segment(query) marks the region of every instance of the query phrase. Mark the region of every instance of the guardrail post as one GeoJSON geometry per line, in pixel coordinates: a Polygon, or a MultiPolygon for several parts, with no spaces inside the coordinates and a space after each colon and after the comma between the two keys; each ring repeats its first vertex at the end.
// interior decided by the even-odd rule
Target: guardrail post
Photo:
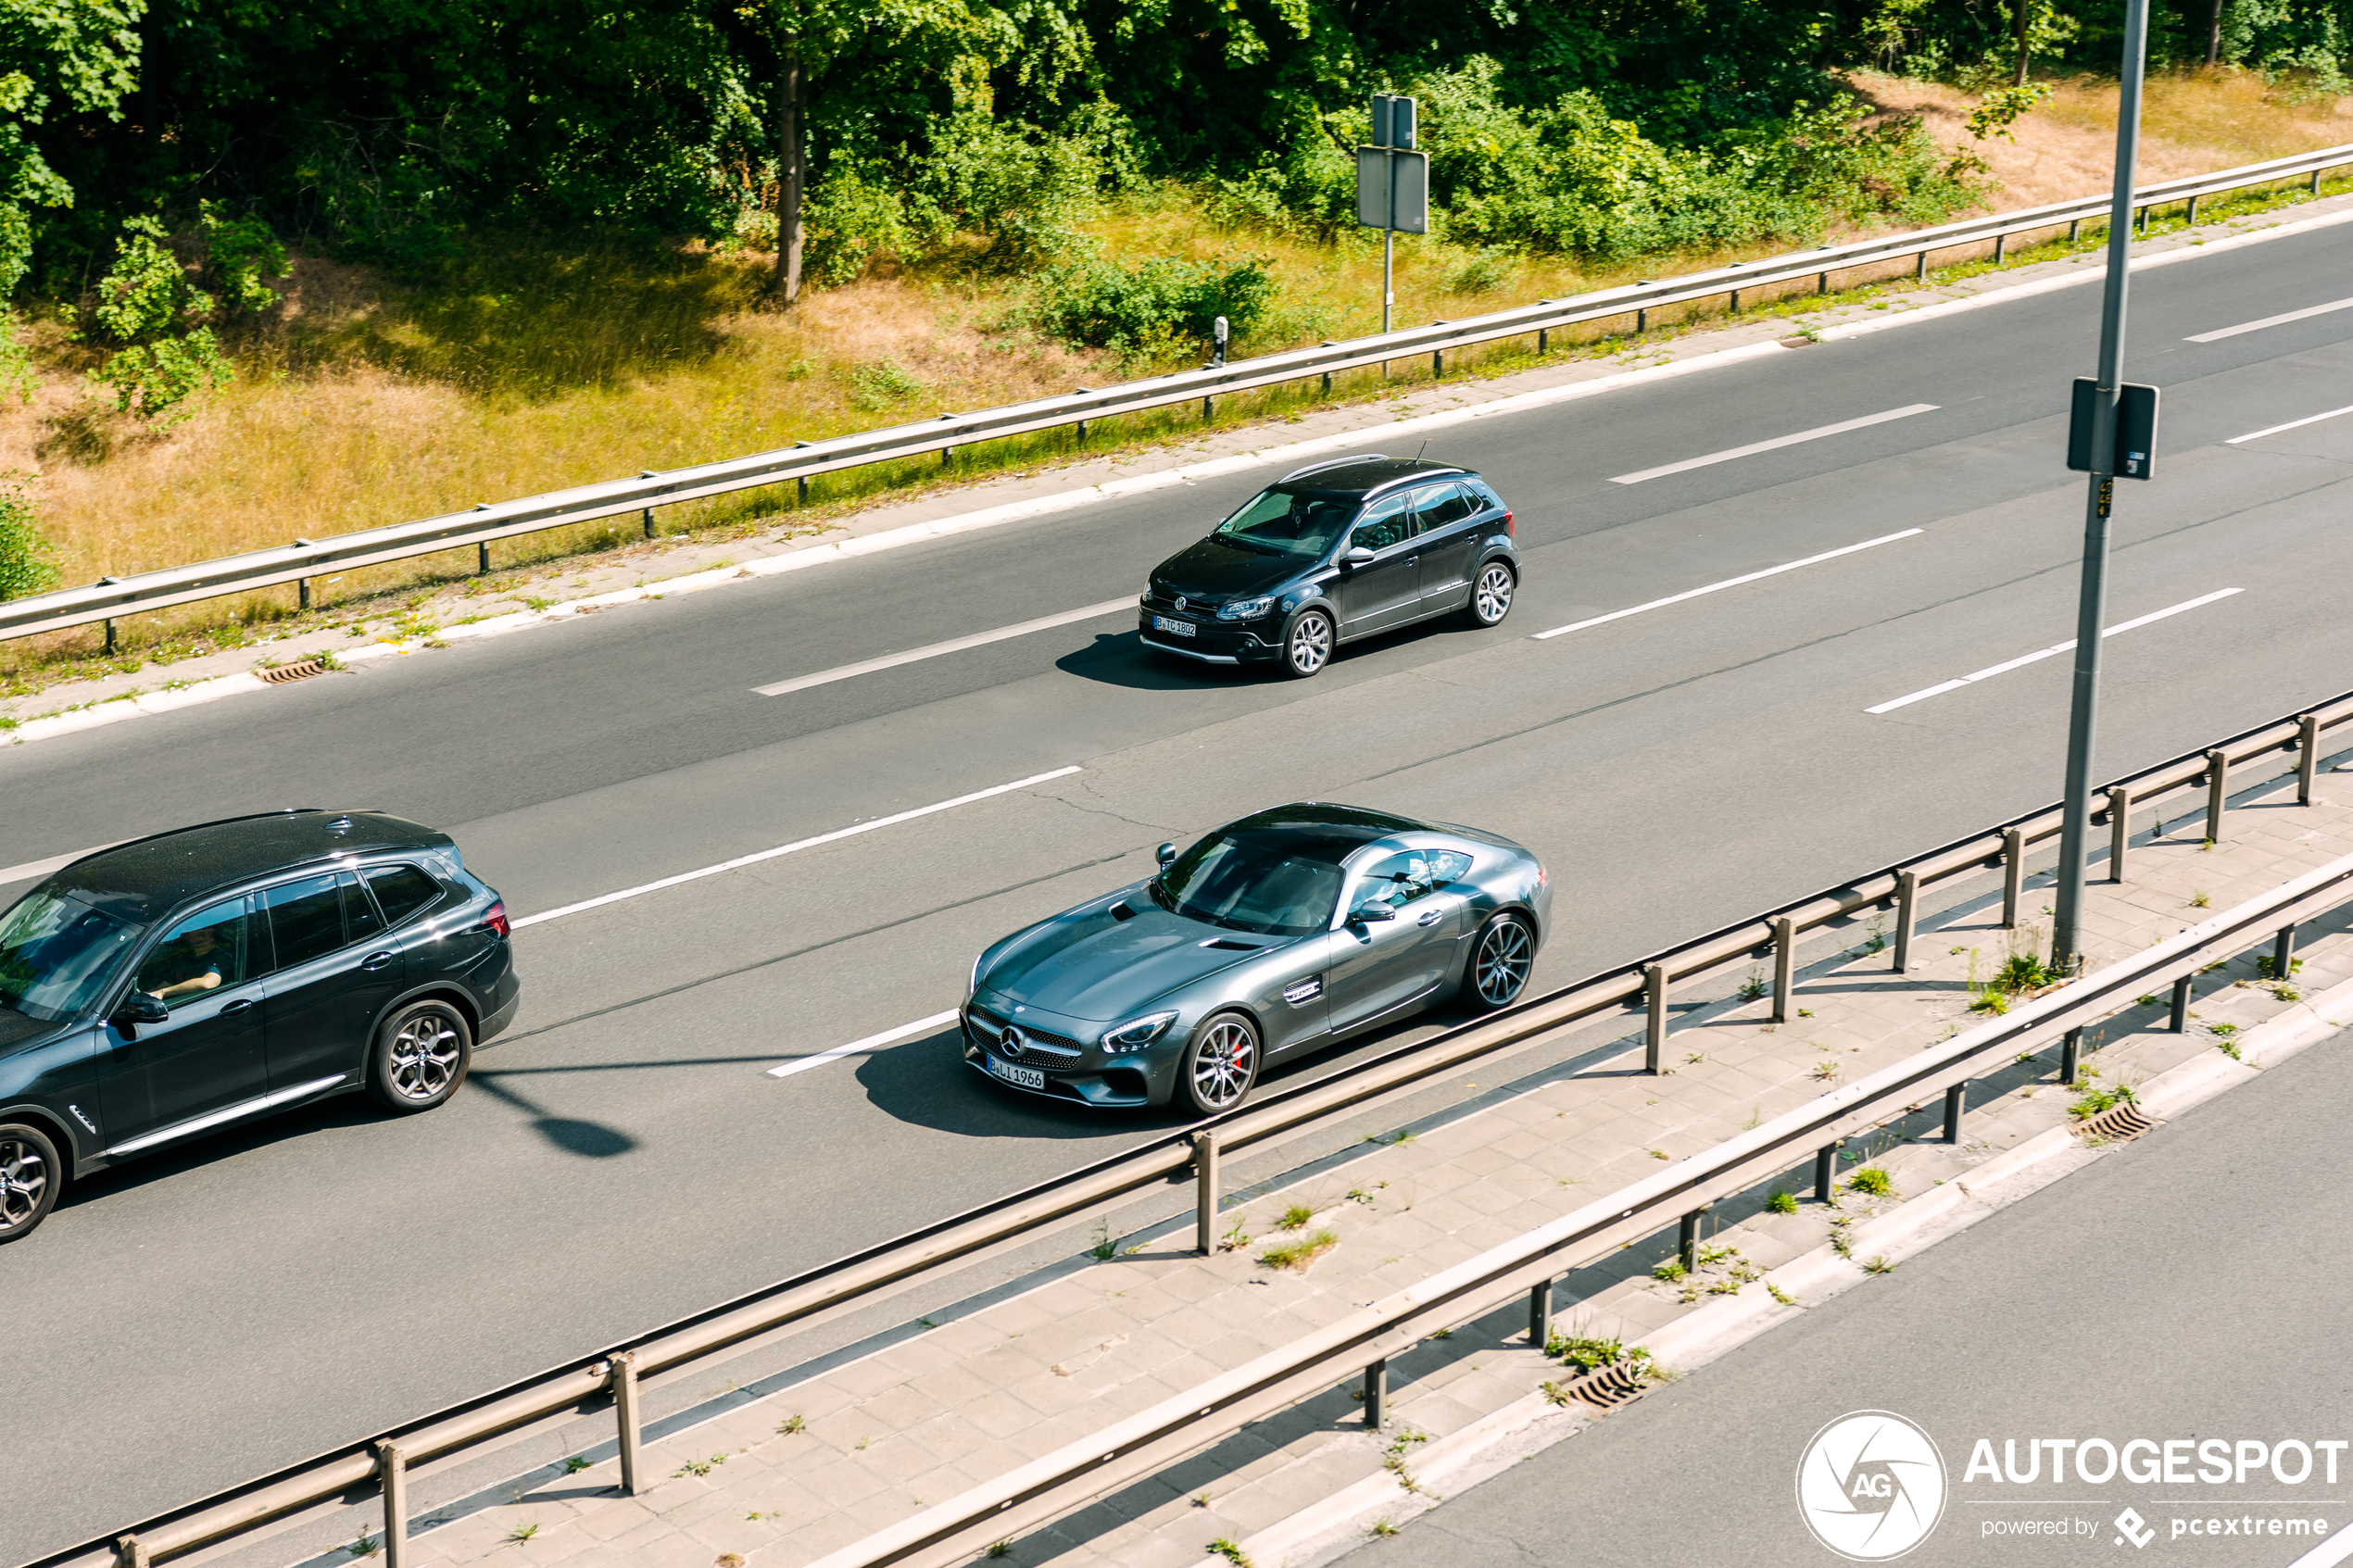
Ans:
{"type": "Polygon", "coordinates": [[[1819,274],[1818,278],[1818,295],[1826,295],[1830,291],[1830,273],[1826,271],[1819,274]]]}
{"type": "Polygon", "coordinates": [[[623,1352],[610,1359],[609,1376],[617,1418],[621,1494],[633,1497],[639,1492],[642,1454],[642,1426],[635,1352],[623,1352]]]}
{"type": "Polygon", "coordinates": [[[2185,215],[2185,225],[2194,226],[2196,220],[2196,214],[2199,197],[2193,194],[2188,201],[2185,215]]]}
{"type": "Polygon", "coordinates": [[[1444,372],[1444,349],[1435,349],[1432,354],[1433,369],[1433,379],[1442,379],[1444,372]]]}
{"type": "Polygon", "coordinates": [[[1842,1146],[1840,1142],[1834,1142],[1818,1150],[1815,1164],[1815,1200],[1828,1205],[1833,1201],[1836,1157],[1842,1146]]]}
{"type": "Polygon", "coordinates": [[[2193,996],[2195,975],[2184,975],[2173,984],[2171,1001],[2171,1030],[2176,1034],[2186,1032],[2189,1005],[2193,996]]]}
{"type": "Polygon", "coordinates": [[[1916,871],[1906,870],[1898,873],[1894,968],[1899,973],[1907,971],[1917,919],[1919,875],[1916,871]]]}
{"type": "Polygon", "coordinates": [[[2068,1029],[2063,1038],[2058,1082],[2065,1086],[2074,1087],[2078,1078],[2081,1049],[2082,1028],[2068,1029]]]}
{"type": "Polygon", "coordinates": [[[2284,984],[2291,978],[2293,967],[2294,941],[2297,927],[2292,924],[2281,929],[2276,935],[2272,957],[2272,979],[2284,984]]]}
{"type": "MultiPolygon", "coordinates": [[[[642,516],[642,527],[644,539],[652,540],[656,535],[656,529],[653,508],[649,507],[643,509],[642,516]]],[[[800,481],[802,502],[806,502],[806,478],[800,481]]]]}
{"type": "Polygon", "coordinates": [[[2320,722],[2318,714],[2307,713],[2298,718],[2297,802],[2299,806],[2310,806],[2316,773],[2320,745],[2320,722]]]}
{"type": "Polygon", "coordinates": [[[2229,762],[2227,752],[2215,748],[2206,753],[2208,763],[2208,800],[2206,832],[2206,839],[2219,845],[2226,800],[2229,762]]]}
{"type": "Polygon", "coordinates": [[[113,619],[107,619],[104,623],[104,655],[110,657],[115,654],[117,647],[117,630],[113,619]]]}
{"type": "Polygon", "coordinates": [[[1210,395],[1204,395],[1202,401],[1202,418],[1204,423],[1214,420],[1214,397],[1210,395]]]}
{"type": "Polygon", "coordinates": [[[1548,353],[1549,328],[1540,328],[1538,334],[1538,340],[1537,352],[1541,357],[1548,353]]]}
{"type": "Polygon", "coordinates": [[[149,1568],[150,1559],[146,1547],[137,1535],[130,1534],[118,1537],[116,1545],[116,1568],[149,1568]]]}
{"type": "Polygon", "coordinates": [[[1961,1141],[1961,1127],[1967,1095],[1968,1080],[1948,1086],[1945,1092],[1944,1108],[1944,1136],[1947,1143],[1957,1146],[1961,1141]]]}
{"type": "MultiPolygon", "coordinates": [[[[810,503],[810,481],[807,475],[798,477],[798,505],[804,507],[810,503]]],[[[651,537],[651,516],[648,508],[648,537],[651,537]]]]}
{"type": "Polygon", "coordinates": [[[2013,930],[2018,926],[2024,872],[2025,841],[2022,830],[2012,828],[2005,832],[2002,856],[2004,865],[2003,929],[2013,930]]]}
{"type": "Polygon", "coordinates": [[[2320,193],[2322,182],[2322,170],[2315,168],[2310,177],[2309,190],[2311,194],[2316,195],[2320,193]]]}
{"type": "Polygon", "coordinates": [[[1679,1257],[1687,1273],[1697,1269],[1697,1253],[1702,1223],[1713,1204],[1705,1204],[1681,1216],[1679,1224],[1679,1257]]]}
{"type": "Polygon", "coordinates": [[[2006,252],[2007,232],[1996,235],[1992,263],[1997,267],[2003,264],[2006,252]]]}
{"type": "Polygon", "coordinates": [[[1793,1013],[1793,952],[1796,935],[1793,919],[1783,917],[1773,922],[1774,973],[1771,1022],[1778,1023],[1788,1022],[1793,1013]]]}
{"type": "Polygon", "coordinates": [[[1647,307],[1640,307],[1637,311],[1637,335],[1646,333],[1647,328],[1647,307]]]}
{"type": "Polygon", "coordinates": [[[406,1522],[408,1518],[405,1452],[395,1444],[385,1440],[376,1445],[377,1465],[384,1502],[384,1550],[386,1568],[403,1568],[406,1557],[406,1522]]]}
{"type": "Polygon", "coordinates": [[[2110,833],[2110,869],[2112,880],[2120,885],[2126,880],[2126,863],[2130,834],[2131,793],[2127,787],[2112,786],[2107,793],[2110,833]]]}
{"type": "Polygon", "coordinates": [[[1918,254],[1916,265],[1916,282],[1925,282],[1928,266],[1928,253],[1925,249],[1918,254]]]}
{"type": "Polygon", "coordinates": [[[1529,1300],[1529,1336],[1531,1347],[1541,1348],[1550,1338],[1554,1282],[1548,1278],[1531,1286],[1529,1300]]]}
{"type": "Polygon", "coordinates": [[[2070,221],[2068,237],[2070,244],[2077,241],[2080,235],[2082,220],[2078,219],[2070,221]]]}
{"type": "Polygon", "coordinates": [[[1654,963],[1645,968],[1645,987],[1647,1002],[1647,1020],[1645,1051],[1645,1073],[1657,1076],[1661,1070],[1664,1045],[1667,1035],[1667,973],[1665,964],[1654,963]]]}
{"type": "Polygon", "coordinates": [[[1378,1430],[1384,1425],[1385,1417],[1386,1380],[1387,1364],[1385,1359],[1373,1361],[1365,1370],[1363,1376],[1364,1424],[1368,1430],[1378,1430]]]}
{"type": "Polygon", "coordinates": [[[1740,310],[1740,301],[1741,290],[1732,288],[1730,292],[1729,306],[1729,314],[1738,314],[1740,310]]]}
{"type": "Polygon", "coordinates": [[[491,571],[487,541],[477,541],[478,561],[478,575],[486,575],[491,571]]]}
{"type": "Polygon", "coordinates": [[[1220,1202],[1218,1138],[1214,1130],[1206,1130],[1194,1135],[1195,1160],[1197,1185],[1197,1248],[1203,1257],[1214,1256],[1217,1241],[1216,1227],[1220,1202]]]}

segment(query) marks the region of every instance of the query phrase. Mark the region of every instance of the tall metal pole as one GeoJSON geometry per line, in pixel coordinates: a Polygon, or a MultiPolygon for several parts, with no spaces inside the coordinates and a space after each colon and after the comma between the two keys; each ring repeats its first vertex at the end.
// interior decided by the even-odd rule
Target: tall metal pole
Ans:
{"type": "MultiPolygon", "coordinates": [[[[1393,284],[1392,276],[1394,231],[1392,227],[1384,229],[1383,285],[1383,301],[1381,329],[1384,336],[1392,330],[1393,284]]],[[[1384,379],[1389,375],[1389,363],[1385,361],[1381,364],[1384,379]]],[[[1392,169],[1391,189],[1394,190],[1393,157],[1390,160],[1392,169]]],[[[1393,205],[1391,215],[1393,223],[1393,205]]]]}
{"type": "Polygon", "coordinates": [[[2082,955],[2082,918],[2089,831],[2101,651],[2119,389],[2121,383],[2129,270],[2148,0],[2127,0],[2117,146],[2092,437],[2092,468],[2089,478],[2053,943],[2053,964],[2071,973],[2082,955]]]}

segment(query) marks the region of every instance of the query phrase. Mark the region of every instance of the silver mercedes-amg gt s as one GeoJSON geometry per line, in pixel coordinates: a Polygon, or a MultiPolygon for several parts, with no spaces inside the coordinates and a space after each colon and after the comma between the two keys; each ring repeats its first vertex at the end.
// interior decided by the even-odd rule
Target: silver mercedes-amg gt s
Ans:
{"type": "Polygon", "coordinates": [[[1089,901],[997,942],[975,960],[962,1016],[965,1060],[1004,1085],[1101,1107],[1176,1104],[1204,1114],[1229,1109],[1245,1098],[1265,1065],[1458,997],[1478,1009],[1501,1008],[1518,997],[1549,926],[1551,894],[1546,870],[1526,848],[1494,834],[1357,808],[1305,801],[1262,811],[1212,832],[1182,854],[1164,844],[1158,875],[1089,901]]]}

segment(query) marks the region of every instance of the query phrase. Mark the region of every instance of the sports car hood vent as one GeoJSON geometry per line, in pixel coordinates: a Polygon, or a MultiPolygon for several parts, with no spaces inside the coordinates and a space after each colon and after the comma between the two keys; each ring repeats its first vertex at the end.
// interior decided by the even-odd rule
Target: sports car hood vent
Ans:
{"type": "Polygon", "coordinates": [[[986,988],[1018,1002],[1076,1020],[1109,1022],[1131,1014],[1163,994],[1239,961],[1244,953],[1263,950],[1264,944],[1245,943],[1216,928],[1153,907],[1134,909],[1122,921],[1115,907],[1100,907],[1047,923],[995,965],[981,980],[986,988]]]}

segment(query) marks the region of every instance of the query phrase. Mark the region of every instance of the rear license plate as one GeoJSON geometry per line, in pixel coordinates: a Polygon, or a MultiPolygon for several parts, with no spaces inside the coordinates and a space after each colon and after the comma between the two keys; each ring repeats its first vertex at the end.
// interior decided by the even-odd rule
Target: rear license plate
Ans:
{"type": "Polygon", "coordinates": [[[986,1058],[987,1070],[993,1075],[1009,1084],[1034,1090],[1043,1090],[1047,1085],[1042,1072],[1003,1062],[993,1057],[986,1058]]]}
{"type": "Polygon", "coordinates": [[[1191,623],[1155,614],[1153,618],[1154,630],[1183,637],[1194,637],[1198,629],[1191,623]]]}

